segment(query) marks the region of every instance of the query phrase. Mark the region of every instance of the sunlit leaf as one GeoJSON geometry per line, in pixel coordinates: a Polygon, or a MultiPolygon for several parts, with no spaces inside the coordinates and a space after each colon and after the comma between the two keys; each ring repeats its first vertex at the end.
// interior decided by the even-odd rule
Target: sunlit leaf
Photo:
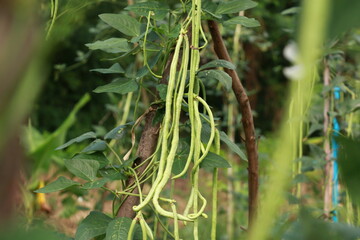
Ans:
{"type": "Polygon", "coordinates": [[[138,36],[140,33],[140,23],[135,19],[128,15],[124,14],[100,14],[99,16],[102,21],[103,21],[112,27],[118,30],[124,34],[130,36],[138,36]]]}
{"type": "Polygon", "coordinates": [[[100,166],[99,162],[98,162],[94,160],[74,159],[69,159],[65,160],[65,165],[68,170],[76,176],[85,180],[91,181],[95,181],[97,172],[99,170],[100,166]]]}
{"type": "Polygon", "coordinates": [[[102,41],[100,40],[93,43],[84,44],[90,49],[93,50],[101,50],[110,53],[122,53],[127,52],[131,50],[129,45],[128,40],[127,40],[123,38],[112,38],[102,41]]]}

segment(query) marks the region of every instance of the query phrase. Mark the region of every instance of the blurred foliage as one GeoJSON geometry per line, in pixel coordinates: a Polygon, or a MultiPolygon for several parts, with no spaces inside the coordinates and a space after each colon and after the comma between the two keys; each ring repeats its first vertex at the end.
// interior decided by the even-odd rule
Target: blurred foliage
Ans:
{"type": "MultiPolygon", "coordinates": [[[[59,1],[58,14],[49,36],[53,41],[53,50],[48,59],[51,70],[42,92],[31,115],[31,124],[27,131],[35,140],[28,142],[29,154],[35,162],[48,162],[56,158],[62,172],[64,152],[54,153],[53,149],[64,142],[65,137],[71,139],[91,130],[95,132],[96,137],[103,136],[121,119],[124,106],[118,104],[125,101],[125,97],[111,93],[105,94],[98,94],[91,92],[97,87],[113,80],[110,76],[89,70],[109,68],[114,62],[119,62],[128,76],[134,75],[136,60],[134,56],[123,59],[114,59],[117,55],[90,50],[85,44],[112,37],[124,36],[100,21],[98,15],[104,13],[118,13],[127,6],[127,1],[95,0],[88,1],[76,0],[59,1]],[[77,112],[77,121],[64,121],[75,105],[85,93],[91,93],[91,101],[77,112]]],[[[356,137],[360,136],[360,119],[354,116],[350,122],[348,117],[353,113],[358,114],[359,105],[360,57],[360,31],[353,28],[358,26],[358,4],[350,0],[343,2],[333,0],[330,29],[323,57],[328,60],[331,71],[332,85],[326,89],[319,80],[315,87],[315,94],[305,123],[307,131],[304,141],[304,156],[295,160],[302,163],[301,173],[295,175],[290,185],[293,187],[300,182],[306,186],[306,194],[299,199],[290,190],[287,198],[289,207],[310,204],[312,208],[300,212],[298,220],[294,221],[292,213],[284,213],[279,219],[271,234],[283,239],[358,239],[359,229],[343,224],[335,224],[319,220],[322,213],[322,189],[323,167],[325,163],[322,146],[324,139],[323,132],[323,96],[330,93],[335,85],[341,88],[341,101],[335,103],[330,115],[341,120],[341,132],[346,135],[351,124],[351,136],[356,137]]],[[[242,28],[240,53],[233,53],[238,56],[237,65],[238,72],[252,99],[257,130],[259,137],[259,155],[261,166],[261,184],[269,179],[264,173],[272,163],[271,155],[278,140],[273,131],[277,129],[284,112],[283,108],[288,92],[289,80],[284,76],[283,69],[291,64],[283,55],[284,47],[296,39],[300,1],[263,0],[258,2],[258,7],[246,12],[245,16],[257,19],[262,25],[258,28],[242,28]]],[[[359,193],[357,188],[358,180],[357,172],[360,168],[353,164],[349,159],[356,159],[358,142],[344,138],[340,163],[345,184],[349,189],[350,194],[356,201],[359,193]]],[[[233,182],[238,183],[234,191],[236,226],[245,225],[247,206],[246,168],[241,164],[235,164],[233,182]]],[[[209,105],[213,106],[217,117],[225,121],[227,117],[223,105],[228,103],[217,81],[208,81],[206,85],[209,105]]],[[[64,210],[61,215],[68,218],[79,210],[79,204],[69,195],[86,196],[87,192],[73,185],[63,200],[64,210]]],[[[224,26],[223,32],[228,48],[232,49],[235,27],[224,26]]],[[[43,1],[40,11],[43,18],[48,21],[47,30],[51,21],[49,1],[43,1]]],[[[80,152],[87,144],[75,146],[67,153],[66,160],[74,156],[70,152],[80,152]]],[[[215,58],[212,51],[207,51],[201,59],[205,63],[215,58]]],[[[51,239],[43,232],[34,231],[34,239],[51,239]]],[[[224,221],[220,221],[220,239],[226,239],[224,221]]],[[[5,239],[21,239],[27,233],[17,232],[5,239]]],[[[173,10],[179,2],[161,0],[161,4],[168,4],[173,10]]],[[[241,131],[239,116],[236,121],[237,132],[241,131]]],[[[225,210],[221,209],[219,219],[225,219],[225,210]]],[[[238,227],[236,236],[244,236],[244,232],[238,227]]],[[[154,82],[149,82],[149,88],[154,88],[154,82]]],[[[221,129],[225,130],[229,127],[224,124],[221,129]]],[[[338,208],[344,208],[345,200],[338,208]]],[[[240,137],[236,137],[236,142],[241,142],[240,137]]],[[[122,171],[125,166],[116,166],[122,171]]],[[[32,188],[38,184],[36,178],[32,188]]],[[[227,193],[225,185],[221,191],[227,193]]],[[[339,217],[345,220],[345,214],[339,217]]],[[[186,228],[184,234],[191,231],[186,228]]],[[[320,80],[322,68],[319,72],[320,80]]],[[[223,183],[227,180],[224,176],[223,183]]],[[[205,229],[205,234],[210,232],[205,229]]]]}

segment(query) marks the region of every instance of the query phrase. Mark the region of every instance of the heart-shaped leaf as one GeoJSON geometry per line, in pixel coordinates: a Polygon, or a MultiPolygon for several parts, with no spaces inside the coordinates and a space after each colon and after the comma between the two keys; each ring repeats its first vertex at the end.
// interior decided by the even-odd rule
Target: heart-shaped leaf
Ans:
{"type": "Polygon", "coordinates": [[[78,228],[75,236],[75,240],[90,240],[98,236],[105,234],[109,223],[112,221],[112,218],[100,212],[93,211],[81,222],[78,228]]]}
{"type": "Polygon", "coordinates": [[[112,27],[116,29],[126,35],[131,36],[138,36],[140,33],[140,26],[141,24],[135,19],[128,15],[124,14],[100,14],[99,16],[102,21],[103,21],[112,27]]]}
{"type": "Polygon", "coordinates": [[[100,166],[99,162],[98,162],[94,160],[74,159],[68,159],[66,160],[65,161],[65,165],[68,170],[76,176],[89,181],[94,181],[96,178],[97,171],[99,170],[100,166]]]}

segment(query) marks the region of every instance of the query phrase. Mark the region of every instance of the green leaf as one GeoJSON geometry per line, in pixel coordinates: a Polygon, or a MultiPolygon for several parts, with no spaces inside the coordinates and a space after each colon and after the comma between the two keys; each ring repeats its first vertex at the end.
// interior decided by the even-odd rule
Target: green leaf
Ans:
{"type": "Polygon", "coordinates": [[[253,1],[249,0],[240,0],[242,1],[237,0],[234,0],[226,2],[222,0],[216,10],[215,14],[226,14],[237,13],[254,7],[257,6],[257,3],[253,1]]]}
{"type": "Polygon", "coordinates": [[[120,168],[122,169],[126,169],[132,166],[134,161],[138,159],[140,157],[135,156],[137,157],[134,157],[123,162],[125,163],[121,164],[120,168]]]}
{"type": "Polygon", "coordinates": [[[360,139],[352,139],[344,137],[336,137],[336,141],[337,141],[339,145],[338,160],[339,167],[343,181],[347,188],[352,199],[358,203],[360,203],[360,187],[359,189],[360,181],[360,176],[359,172],[360,168],[360,161],[358,161],[360,154],[360,139]]]}
{"type": "Polygon", "coordinates": [[[81,222],[78,228],[75,236],[75,240],[90,240],[96,237],[106,233],[106,228],[107,230],[108,224],[113,220],[110,217],[100,212],[93,211],[81,222]]]}
{"type": "Polygon", "coordinates": [[[140,33],[140,28],[141,24],[135,19],[128,15],[124,14],[100,14],[99,16],[102,21],[103,21],[112,27],[118,30],[124,34],[130,36],[138,36],[140,33]]]}
{"type": "Polygon", "coordinates": [[[230,69],[235,70],[236,68],[234,64],[228,61],[220,59],[218,59],[209,62],[201,66],[198,70],[199,71],[203,71],[201,70],[212,68],[216,68],[221,67],[230,69]]]}
{"type": "Polygon", "coordinates": [[[226,134],[225,132],[220,132],[220,138],[222,142],[223,142],[234,152],[243,160],[247,161],[248,160],[247,157],[243,151],[233,142],[232,142],[226,134]]]}
{"type": "Polygon", "coordinates": [[[127,39],[121,38],[112,38],[102,41],[100,40],[93,43],[84,44],[90,49],[93,50],[101,50],[110,53],[122,53],[130,51],[130,47],[127,39]]]}
{"type": "Polygon", "coordinates": [[[119,172],[112,168],[108,168],[110,169],[103,169],[99,171],[99,172],[102,177],[107,178],[111,180],[126,180],[127,178],[127,176],[121,172],[119,172]]]}
{"type": "Polygon", "coordinates": [[[211,152],[209,152],[205,158],[203,160],[200,165],[200,167],[211,168],[231,168],[231,165],[222,157],[221,156],[211,152]]]}
{"type": "Polygon", "coordinates": [[[94,152],[96,153],[88,154],[79,154],[73,157],[72,159],[92,160],[94,160],[98,162],[99,164],[99,168],[102,168],[108,165],[109,163],[109,161],[104,154],[99,152],[94,152]]]}
{"type": "Polygon", "coordinates": [[[123,135],[124,130],[123,132],[123,130],[128,127],[133,125],[134,123],[135,122],[130,122],[128,123],[127,123],[123,125],[118,126],[113,129],[107,133],[106,134],[104,137],[104,139],[118,139],[122,137],[123,135]]]}
{"type": "MultiPolygon", "coordinates": [[[[148,64],[151,70],[154,66],[155,66],[159,59],[162,53],[162,51],[159,51],[155,56],[148,61],[148,64]]],[[[149,72],[149,70],[147,66],[143,66],[143,67],[139,69],[139,70],[136,74],[136,78],[141,78],[148,74],[149,72]]]]}
{"type": "Polygon", "coordinates": [[[116,74],[123,73],[125,72],[123,68],[121,67],[119,63],[117,63],[113,64],[110,68],[106,69],[91,69],[90,71],[98,72],[104,74],[116,74]]]}
{"type": "Polygon", "coordinates": [[[298,174],[293,178],[292,183],[295,185],[299,183],[304,183],[309,182],[309,179],[307,175],[303,174],[298,174]]]}
{"type": "Polygon", "coordinates": [[[88,139],[92,139],[96,138],[96,134],[93,132],[89,132],[82,134],[82,135],[70,140],[64,144],[56,148],[56,150],[60,150],[65,148],[73,144],[74,143],[78,143],[88,139]]]}
{"type": "Polygon", "coordinates": [[[160,99],[165,101],[166,100],[167,90],[167,85],[164,84],[160,84],[156,86],[156,88],[159,93],[160,99]]]}
{"type": "Polygon", "coordinates": [[[335,37],[340,37],[342,33],[346,32],[351,29],[355,29],[360,27],[360,16],[359,12],[360,6],[360,1],[348,0],[334,0],[330,3],[331,5],[329,14],[329,18],[327,22],[327,27],[328,39],[332,39],[335,37]]]}
{"type": "Polygon", "coordinates": [[[108,92],[121,94],[125,94],[127,93],[136,91],[138,89],[138,85],[135,80],[131,79],[127,79],[129,80],[116,80],[108,84],[98,87],[93,91],[96,93],[101,93],[108,92]]]}
{"type": "Polygon", "coordinates": [[[296,13],[300,12],[300,7],[292,7],[287,9],[286,9],[281,12],[282,16],[283,15],[298,14],[296,13]]]}
{"type": "Polygon", "coordinates": [[[111,221],[108,226],[106,230],[106,239],[104,240],[123,240],[127,239],[128,234],[130,226],[132,222],[132,219],[124,217],[120,217],[111,221]]]}
{"type": "Polygon", "coordinates": [[[204,70],[200,72],[196,75],[205,82],[209,79],[213,79],[222,83],[222,84],[228,92],[229,91],[230,91],[232,87],[232,79],[228,74],[223,71],[217,70],[204,70]]]}
{"type": "Polygon", "coordinates": [[[73,181],[62,176],[61,176],[53,182],[50,183],[44,187],[39,189],[34,192],[39,193],[49,193],[53,192],[60,191],[73,186],[80,185],[80,183],[73,181]]]}
{"type": "Polygon", "coordinates": [[[218,5],[211,1],[203,1],[202,8],[202,10],[205,14],[204,19],[221,19],[222,17],[222,15],[216,14],[215,13],[218,5]]]}
{"type": "Polygon", "coordinates": [[[260,25],[260,24],[256,19],[252,18],[248,18],[244,16],[238,16],[233,18],[232,18],[228,20],[223,23],[225,25],[234,25],[239,24],[245,27],[251,28],[254,27],[259,27],[260,25]]]}
{"type": "Polygon", "coordinates": [[[96,178],[97,171],[99,170],[100,166],[99,162],[98,162],[94,160],[74,159],[68,159],[66,160],[65,161],[65,165],[68,170],[76,176],[89,181],[94,181],[96,178]]]}
{"type": "Polygon", "coordinates": [[[186,164],[187,156],[188,155],[182,154],[180,155],[176,155],[174,161],[172,169],[172,173],[175,175],[180,174],[183,170],[186,164]]]}
{"type": "Polygon", "coordinates": [[[133,12],[138,15],[143,16],[148,16],[149,11],[151,11],[155,13],[155,16],[152,16],[157,20],[162,20],[166,15],[169,11],[169,10],[166,5],[164,7],[164,3],[160,3],[156,1],[150,1],[148,2],[136,3],[132,5],[127,6],[125,9],[133,12]]]}
{"type": "Polygon", "coordinates": [[[95,140],[82,150],[82,152],[87,152],[100,151],[104,151],[107,147],[107,145],[105,141],[98,139],[95,140]]]}
{"type": "Polygon", "coordinates": [[[85,183],[82,187],[83,189],[87,189],[87,190],[91,189],[100,188],[104,186],[107,182],[111,181],[111,179],[106,178],[103,178],[93,181],[85,183]]]}

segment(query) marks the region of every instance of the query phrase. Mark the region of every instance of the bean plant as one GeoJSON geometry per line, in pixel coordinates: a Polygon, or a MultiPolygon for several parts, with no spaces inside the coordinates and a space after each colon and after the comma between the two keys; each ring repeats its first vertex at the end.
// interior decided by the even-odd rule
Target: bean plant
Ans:
{"type": "Polygon", "coordinates": [[[231,90],[232,79],[223,69],[236,69],[230,61],[216,59],[201,65],[201,56],[209,51],[207,34],[203,27],[202,20],[211,20],[222,23],[230,21],[240,24],[258,26],[257,20],[244,17],[233,17],[235,13],[255,7],[256,3],[249,0],[213,3],[199,0],[186,0],[176,5],[176,9],[169,9],[157,1],[135,3],[127,7],[120,13],[105,13],[98,15],[102,22],[99,26],[98,31],[102,28],[114,34],[106,39],[101,39],[85,45],[91,50],[100,50],[110,54],[113,63],[109,68],[93,69],[92,71],[117,77],[111,83],[95,88],[94,93],[120,94],[126,96],[126,102],[122,110],[123,116],[118,126],[101,136],[94,132],[87,132],[56,148],[60,150],[87,140],[93,140],[89,145],[70,159],[65,159],[65,166],[76,178],[72,179],[62,176],[35,192],[46,193],[75,189],[88,190],[97,189],[108,192],[113,198],[112,213],[92,212],[80,223],[74,239],[158,239],[160,231],[165,238],[182,239],[178,224],[192,225],[193,239],[200,239],[201,226],[198,221],[205,219],[211,224],[211,239],[217,239],[217,194],[218,168],[228,168],[232,166],[221,156],[221,141],[225,144],[243,160],[247,160],[246,154],[236,145],[229,138],[218,126],[220,122],[206,100],[206,85],[212,81],[221,84],[226,91],[231,90]],[[169,185],[173,187],[176,181],[181,178],[188,178],[191,186],[186,198],[186,208],[180,208],[173,196],[165,194],[169,185]],[[207,174],[201,169],[208,169],[213,174],[212,191],[212,199],[207,199],[199,188],[201,174],[207,174]],[[140,98],[148,98],[152,99],[148,106],[141,106],[140,98]],[[207,206],[212,201],[211,220],[206,212],[207,206]],[[150,210],[155,217],[153,222],[147,217],[150,210]],[[134,59],[134,64],[124,61],[124,57],[134,59]],[[144,192],[142,187],[149,183],[150,189],[144,192]],[[119,64],[125,62],[129,66],[125,69],[119,64]]]}

